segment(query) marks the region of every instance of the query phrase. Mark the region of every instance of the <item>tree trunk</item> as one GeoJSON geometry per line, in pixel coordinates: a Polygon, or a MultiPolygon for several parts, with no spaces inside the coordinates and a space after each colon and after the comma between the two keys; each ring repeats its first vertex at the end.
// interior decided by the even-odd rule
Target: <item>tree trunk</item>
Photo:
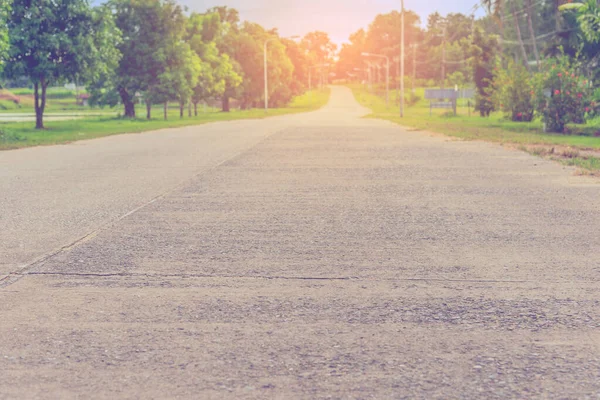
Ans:
{"type": "Polygon", "coordinates": [[[196,116],[197,118],[198,114],[198,103],[196,102],[195,101],[193,105],[194,107],[194,116],[196,116]]]}
{"type": "Polygon", "coordinates": [[[125,88],[120,88],[119,90],[119,94],[123,103],[124,107],[124,117],[127,118],[136,118],[135,104],[133,100],[128,92],[125,88]]]}
{"type": "Polygon", "coordinates": [[[164,105],[164,120],[167,120],[168,118],[168,102],[165,102],[164,105]]]}
{"type": "Polygon", "coordinates": [[[180,100],[180,118],[183,119],[184,115],[185,106],[185,102],[180,100]]]}
{"type": "Polygon", "coordinates": [[[192,103],[191,99],[189,100],[188,101],[188,117],[192,118],[192,103]]]}
{"type": "Polygon", "coordinates": [[[528,57],[527,54],[521,33],[519,21],[517,12],[514,5],[514,2],[510,2],[513,18],[513,22],[515,25],[517,35],[523,58],[524,63],[528,71],[529,71],[528,57]]]}
{"type": "Polygon", "coordinates": [[[146,104],[147,115],[147,119],[149,120],[151,119],[151,115],[152,105],[150,101],[147,101],[146,104]]]}
{"type": "Polygon", "coordinates": [[[42,77],[40,82],[34,84],[35,111],[36,115],[36,129],[40,130],[45,129],[43,119],[46,103],[46,95],[48,83],[46,82],[45,78],[42,77]],[[41,88],[41,95],[40,92],[40,86],[41,88]]]}
{"type": "Polygon", "coordinates": [[[230,99],[228,96],[224,96],[222,100],[222,111],[225,112],[230,112],[230,99]]]}
{"type": "Polygon", "coordinates": [[[561,26],[560,21],[561,12],[560,9],[561,2],[560,0],[556,0],[555,3],[556,7],[554,11],[555,11],[555,31],[559,31],[561,26]]]}
{"type": "Polygon", "coordinates": [[[539,71],[540,63],[540,59],[535,32],[532,15],[533,9],[532,1],[531,0],[527,0],[527,4],[528,10],[527,9],[528,19],[528,26],[530,35],[532,42],[537,65],[539,71]]]}
{"type": "Polygon", "coordinates": [[[41,115],[40,106],[39,84],[40,83],[36,82],[34,84],[34,97],[35,101],[34,102],[36,117],[36,129],[43,129],[43,116],[41,115]]]}

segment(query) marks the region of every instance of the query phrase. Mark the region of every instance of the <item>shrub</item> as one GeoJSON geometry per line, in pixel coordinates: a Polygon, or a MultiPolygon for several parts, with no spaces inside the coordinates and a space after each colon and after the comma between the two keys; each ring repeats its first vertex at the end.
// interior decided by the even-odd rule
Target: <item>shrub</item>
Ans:
{"type": "Polygon", "coordinates": [[[547,62],[542,73],[538,74],[535,79],[536,107],[538,112],[542,117],[548,132],[565,133],[565,126],[570,123],[586,123],[586,114],[592,111],[591,107],[592,103],[589,94],[588,83],[586,79],[578,75],[577,69],[565,55],[556,59],[547,62]]]}
{"type": "Polygon", "coordinates": [[[513,121],[520,122],[531,122],[534,117],[534,104],[535,94],[534,87],[531,76],[525,67],[521,64],[516,64],[513,60],[509,60],[507,68],[504,69],[499,66],[494,69],[494,76],[492,94],[493,100],[497,108],[504,112],[505,115],[513,121]]]}

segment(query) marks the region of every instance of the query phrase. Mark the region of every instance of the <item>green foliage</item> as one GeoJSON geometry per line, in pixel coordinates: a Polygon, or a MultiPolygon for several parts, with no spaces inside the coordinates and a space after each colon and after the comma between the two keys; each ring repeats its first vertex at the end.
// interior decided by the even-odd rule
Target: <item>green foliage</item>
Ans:
{"type": "Polygon", "coordinates": [[[106,82],[106,86],[118,92],[125,109],[124,116],[131,118],[136,116],[135,107],[136,94],[148,92],[154,94],[159,91],[156,87],[160,85],[159,77],[166,72],[172,57],[172,51],[181,40],[186,27],[183,9],[173,0],[112,0],[109,4],[116,19],[116,25],[122,32],[124,41],[117,47],[123,56],[114,74],[106,82]]]}
{"type": "MultiPolygon", "coordinates": [[[[247,119],[260,119],[272,116],[291,114],[317,110],[327,103],[330,96],[329,91],[316,91],[307,93],[294,99],[287,108],[271,109],[267,115],[263,110],[254,110],[234,111],[230,113],[223,113],[213,109],[192,118],[164,120],[160,118],[144,119],[135,118],[131,119],[108,117],[95,117],[89,116],[83,119],[68,121],[57,121],[49,122],[49,129],[45,131],[34,131],[27,123],[12,123],[0,124],[0,150],[70,142],[114,135],[124,133],[134,133],[150,131],[160,129],[199,125],[211,122],[247,119]]],[[[169,108],[169,117],[174,116],[180,111],[169,108]]]]}
{"type": "Polygon", "coordinates": [[[535,96],[533,81],[527,69],[521,64],[516,63],[509,58],[506,69],[502,67],[501,63],[494,69],[493,88],[492,95],[495,106],[514,122],[532,122],[535,108],[534,104],[535,96]]]}
{"type": "Polygon", "coordinates": [[[192,14],[188,20],[187,25],[186,39],[192,49],[200,58],[198,82],[193,88],[192,101],[195,105],[212,97],[221,98],[229,86],[233,91],[242,83],[242,78],[235,70],[228,54],[220,53],[217,43],[227,26],[221,22],[219,13],[215,12],[207,14],[192,14]]]}
{"type": "Polygon", "coordinates": [[[600,42],[600,4],[595,0],[586,0],[585,2],[579,3],[568,3],[561,6],[561,10],[570,11],[572,10],[576,12],[578,22],[581,30],[586,40],[592,43],[600,42]]]}
{"type": "Polygon", "coordinates": [[[464,87],[467,83],[466,77],[465,76],[463,72],[459,71],[454,71],[456,72],[451,73],[447,78],[448,83],[451,87],[458,86],[459,88],[464,87]]]}
{"type": "Polygon", "coordinates": [[[16,110],[21,108],[19,104],[15,103],[14,101],[6,100],[0,100],[0,110],[16,110]]]}
{"type": "Polygon", "coordinates": [[[578,75],[579,71],[567,56],[563,56],[556,59],[547,60],[544,71],[536,76],[535,83],[537,102],[537,111],[542,117],[548,131],[559,133],[565,133],[565,126],[570,123],[584,123],[586,118],[586,111],[590,112],[589,85],[586,79],[578,75]]]}
{"type": "Polygon", "coordinates": [[[25,142],[27,140],[23,137],[24,136],[17,133],[15,133],[3,127],[0,127],[0,144],[15,143],[25,142]]]}
{"type": "Polygon", "coordinates": [[[0,73],[2,70],[3,66],[6,55],[8,50],[9,40],[9,32],[7,22],[9,17],[11,2],[10,0],[0,0],[0,73]]]}
{"type": "Polygon", "coordinates": [[[147,100],[156,103],[165,103],[172,99],[178,101],[182,110],[184,104],[190,99],[197,84],[201,71],[201,61],[197,54],[190,49],[189,44],[182,42],[175,42],[171,48],[166,52],[165,66],[163,71],[158,77],[156,84],[152,85],[148,92],[147,100]]]}
{"type": "Polygon", "coordinates": [[[37,120],[36,125],[38,129],[43,128],[43,117],[46,100],[45,96],[47,87],[53,82],[82,80],[86,81],[95,79],[98,73],[114,68],[114,60],[119,56],[113,45],[120,39],[111,21],[111,15],[107,12],[92,9],[86,0],[40,0],[34,3],[29,0],[14,0],[7,25],[10,39],[10,43],[6,73],[9,78],[28,77],[34,83],[35,103],[37,120]]]}
{"type": "Polygon", "coordinates": [[[495,64],[499,47],[497,37],[488,35],[479,28],[474,31],[473,44],[471,49],[472,55],[473,74],[477,91],[476,94],[476,108],[482,117],[489,117],[494,108],[492,96],[493,69],[495,64]]]}

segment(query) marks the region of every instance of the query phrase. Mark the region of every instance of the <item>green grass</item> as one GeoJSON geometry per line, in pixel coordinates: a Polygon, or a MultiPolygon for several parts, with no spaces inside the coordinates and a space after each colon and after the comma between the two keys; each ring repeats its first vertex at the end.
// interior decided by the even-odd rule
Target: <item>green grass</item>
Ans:
{"type": "MultiPolygon", "coordinates": [[[[363,85],[350,85],[357,100],[363,105],[371,109],[373,113],[367,117],[387,120],[413,129],[434,132],[466,140],[479,140],[503,144],[515,145],[519,148],[529,151],[536,146],[553,146],[570,147],[580,150],[596,151],[600,149],[600,138],[593,135],[600,130],[600,118],[590,121],[585,125],[577,125],[569,126],[570,130],[577,134],[565,135],[544,133],[542,124],[539,120],[528,123],[513,122],[504,118],[499,112],[488,118],[482,118],[470,108],[470,114],[465,100],[460,101],[456,116],[444,109],[434,109],[430,117],[429,101],[424,99],[424,89],[417,89],[416,94],[422,99],[414,105],[405,108],[404,118],[399,117],[399,109],[397,105],[397,95],[394,91],[391,96],[390,107],[386,106],[384,92],[371,93],[363,85]]],[[[565,161],[571,165],[593,171],[599,171],[598,159],[594,157],[575,157],[565,161]]]]}
{"type": "MultiPolygon", "coordinates": [[[[259,119],[274,116],[312,111],[319,109],[328,102],[330,94],[329,90],[311,92],[296,98],[288,107],[273,109],[266,113],[261,109],[248,110],[225,113],[212,110],[206,113],[200,112],[197,117],[188,118],[186,109],[186,115],[183,119],[179,118],[178,110],[174,108],[169,108],[169,119],[165,121],[162,117],[162,112],[155,108],[152,121],[140,118],[131,120],[112,117],[90,117],[83,119],[67,121],[46,122],[47,129],[42,131],[34,130],[32,122],[10,123],[0,123],[0,150],[13,149],[33,146],[58,144],[125,133],[138,133],[161,129],[198,125],[213,122],[246,119],[259,119]]],[[[145,108],[139,108],[138,112],[145,114],[145,108]]]]}
{"type": "Polygon", "coordinates": [[[600,171],[600,158],[592,157],[585,158],[579,157],[574,158],[565,160],[564,163],[567,165],[574,166],[584,170],[593,171],[600,171]]]}
{"type": "Polygon", "coordinates": [[[16,105],[13,101],[7,100],[0,100],[0,111],[20,112],[21,106],[17,104],[16,105]]]}
{"type": "MultiPolygon", "coordinates": [[[[96,113],[103,111],[97,108],[93,108],[78,105],[76,99],[77,91],[59,87],[52,87],[47,90],[46,110],[49,112],[75,112],[96,113]]],[[[17,96],[19,96],[21,101],[19,106],[11,108],[3,108],[0,104],[0,113],[28,113],[30,114],[34,112],[34,93],[33,89],[25,88],[14,88],[7,90],[17,96]]],[[[79,94],[85,93],[85,89],[81,88],[79,94]]]]}

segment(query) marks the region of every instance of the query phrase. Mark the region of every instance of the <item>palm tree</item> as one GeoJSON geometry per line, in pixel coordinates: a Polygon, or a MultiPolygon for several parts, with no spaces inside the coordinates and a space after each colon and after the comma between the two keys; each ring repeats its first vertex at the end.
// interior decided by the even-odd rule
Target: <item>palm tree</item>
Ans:
{"type": "Polygon", "coordinates": [[[561,10],[574,10],[577,14],[577,20],[585,39],[591,43],[596,43],[600,42],[600,5],[597,0],[587,0],[586,2],[578,3],[569,3],[565,4],[560,7],[561,10]]]}
{"type": "MultiPolygon", "coordinates": [[[[512,16],[514,20],[519,46],[526,66],[529,70],[528,59],[526,50],[519,23],[519,15],[521,11],[517,12],[515,5],[515,0],[481,0],[483,6],[495,16],[499,18],[501,17],[504,7],[508,5],[510,8],[512,16]]],[[[529,31],[536,61],[539,67],[540,60],[536,37],[533,22],[533,5],[531,0],[526,0],[526,8],[522,9],[526,12],[529,31]]],[[[503,25],[501,30],[504,30],[503,25]]],[[[500,19],[501,23],[502,25],[502,20],[500,19]]]]}

